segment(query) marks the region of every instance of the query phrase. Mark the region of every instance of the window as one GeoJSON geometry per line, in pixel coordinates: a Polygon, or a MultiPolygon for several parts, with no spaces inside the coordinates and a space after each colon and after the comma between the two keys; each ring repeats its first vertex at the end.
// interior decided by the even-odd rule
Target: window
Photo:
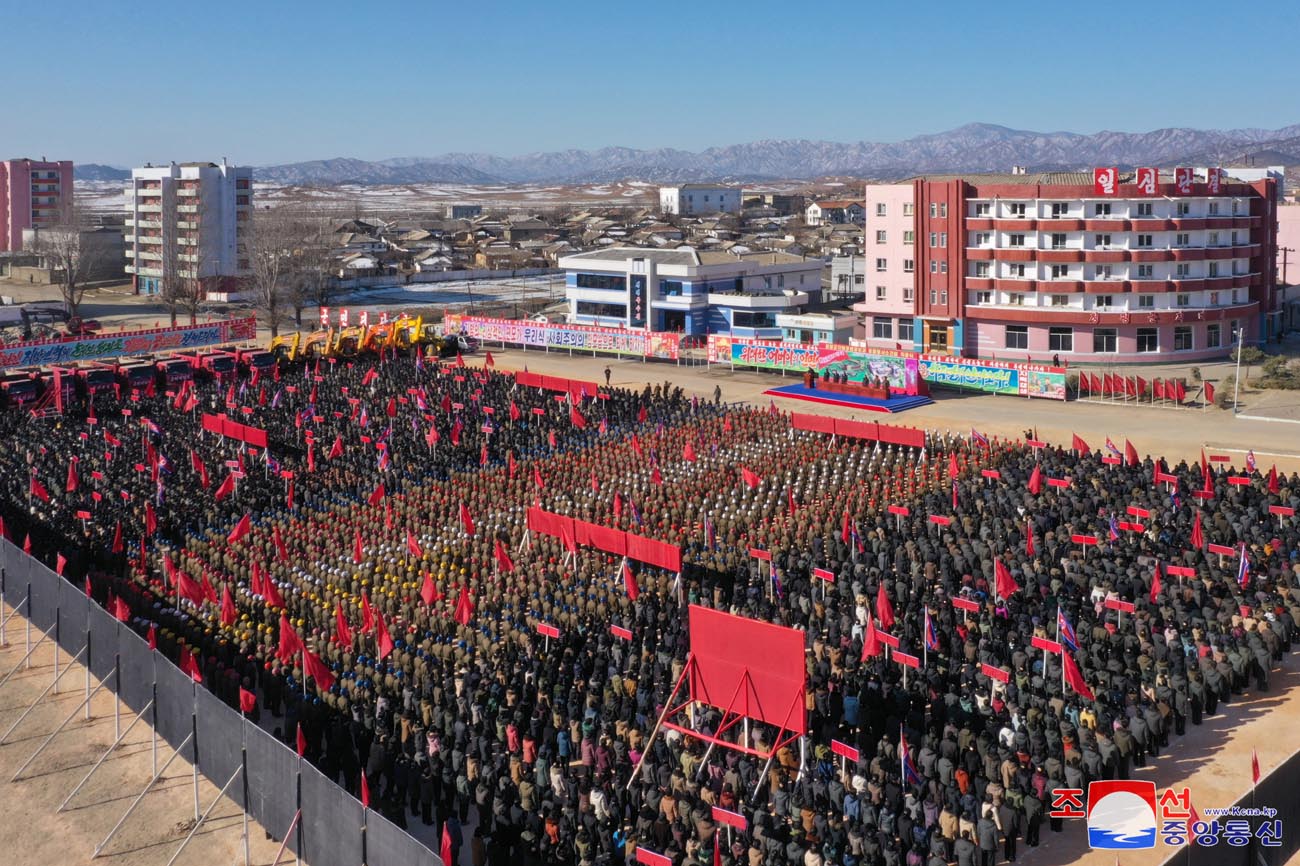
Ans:
{"type": "Polygon", "coordinates": [[[1095,204],[1094,209],[1094,214],[1097,216],[1110,216],[1112,212],[1111,207],[1111,203],[1107,202],[1100,202],[1095,204]]]}
{"type": "Polygon", "coordinates": [[[1215,306],[1219,305],[1220,301],[1220,292],[1216,291],[1211,291],[1209,294],[1209,302],[1211,306],[1215,306]]]}
{"type": "Polygon", "coordinates": [[[1152,247],[1152,234],[1137,234],[1137,247],[1142,248],[1148,248],[1152,247]]]}
{"type": "Polygon", "coordinates": [[[1219,276],[1219,262],[1215,261],[1208,262],[1208,277],[1215,277],[1219,276]]]}
{"type": "Polygon", "coordinates": [[[1025,302],[1025,293],[1009,293],[1007,303],[1013,306],[1023,306],[1025,302]]]}
{"type": "Polygon", "coordinates": [[[682,281],[675,281],[661,280],[660,285],[660,295],[667,297],[680,297],[683,293],[683,285],[682,281]]]}
{"type": "Polygon", "coordinates": [[[1012,247],[1021,247],[1025,246],[1025,234],[1012,234],[1008,236],[1008,245],[1012,247]]]}
{"type": "Polygon", "coordinates": [[[914,216],[914,204],[909,202],[903,204],[903,216],[914,216]]]}
{"type": "Polygon", "coordinates": [[[940,232],[939,243],[940,248],[946,248],[948,244],[948,232],[940,232]]]}
{"type": "Polygon", "coordinates": [[[1233,288],[1231,295],[1231,300],[1233,304],[1239,303],[1238,302],[1239,295],[1238,294],[1239,290],[1233,288]]]}
{"type": "Polygon", "coordinates": [[[1063,218],[1068,216],[1069,204],[1064,202],[1055,202],[1051,204],[1051,214],[1053,218],[1063,218]]]}
{"type": "Polygon", "coordinates": [[[581,288],[626,291],[626,277],[600,274],[578,273],[576,277],[576,287],[581,288]]]}
{"type": "Polygon", "coordinates": [[[892,323],[892,319],[885,317],[873,317],[872,322],[872,334],[873,338],[882,339],[892,339],[893,334],[892,323]]]}
{"type": "Polygon", "coordinates": [[[1175,302],[1177,307],[1186,307],[1190,305],[1190,293],[1178,293],[1176,295],[1175,302]]]}
{"type": "Polygon", "coordinates": [[[1097,295],[1095,297],[1093,305],[1095,309],[1110,309],[1113,305],[1113,295],[1097,295]]]}
{"type": "Polygon", "coordinates": [[[915,232],[912,230],[905,230],[903,237],[905,245],[913,245],[914,243],[915,232]]]}
{"type": "Polygon", "coordinates": [[[915,268],[914,259],[904,259],[903,264],[903,269],[905,273],[914,273],[915,268]]]}
{"type": "Polygon", "coordinates": [[[1011,217],[1024,218],[1026,211],[1026,207],[1025,203],[1012,203],[1008,205],[1008,211],[1011,217]]]}
{"type": "Polygon", "coordinates": [[[939,262],[939,270],[941,274],[946,274],[948,271],[948,264],[946,260],[944,260],[939,262]]]}
{"type": "Polygon", "coordinates": [[[1068,265],[1062,264],[1053,264],[1051,267],[1051,279],[1067,279],[1069,276],[1069,269],[1068,265]]]}
{"type": "Polygon", "coordinates": [[[1176,326],[1174,329],[1174,351],[1187,351],[1193,349],[1192,330],[1190,326],[1176,326]]]}
{"type": "Polygon", "coordinates": [[[620,304],[613,304],[585,301],[578,301],[576,305],[576,315],[624,319],[626,315],[626,305],[620,304]]]}
{"type": "Polygon", "coordinates": [[[913,287],[905,287],[903,290],[903,298],[904,302],[910,303],[914,302],[915,291],[913,287]]]}
{"type": "Polygon", "coordinates": [[[1110,234],[1096,234],[1094,241],[1094,246],[1099,249],[1106,249],[1110,247],[1112,242],[1110,234]]]}
{"type": "Polygon", "coordinates": [[[1149,217],[1153,215],[1153,204],[1149,202],[1137,204],[1137,216],[1142,217],[1149,217]]]}
{"type": "Polygon", "coordinates": [[[1013,278],[1024,278],[1026,271],[1026,265],[1019,263],[1007,264],[1007,276],[1013,278]]]}
{"type": "Polygon", "coordinates": [[[931,306],[936,305],[937,303],[938,295],[937,290],[931,289],[929,293],[929,302],[931,306]]]}
{"type": "Polygon", "coordinates": [[[931,232],[929,235],[929,246],[932,248],[938,248],[938,232],[931,232]]]}
{"type": "Polygon", "coordinates": [[[1008,325],[1005,329],[1005,347],[1008,349],[1027,349],[1028,345],[1028,330],[1027,326],[1021,325],[1008,325]]]}
{"type": "Polygon", "coordinates": [[[939,218],[946,218],[948,215],[948,208],[947,203],[939,203],[939,218]]]}
{"type": "Polygon", "coordinates": [[[1112,328],[1096,328],[1093,332],[1093,353],[1115,353],[1117,350],[1117,330],[1112,328]]]}
{"type": "Polygon", "coordinates": [[[1073,329],[1069,327],[1051,327],[1049,330],[1049,350],[1055,352],[1073,352],[1073,329]]]}
{"type": "Polygon", "coordinates": [[[973,246],[980,247],[988,246],[991,242],[991,233],[985,232],[980,232],[973,235],[973,246]]]}
{"type": "Polygon", "coordinates": [[[1153,265],[1149,264],[1139,264],[1137,268],[1137,275],[1138,279],[1149,279],[1153,277],[1153,265]]]}
{"type": "Polygon", "coordinates": [[[991,203],[986,202],[975,203],[974,215],[977,217],[988,217],[991,212],[991,203]]]}
{"type": "Polygon", "coordinates": [[[887,208],[886,203],[880,202],[875,205],[875,212],[877,217],[885,217],[887,214],[887,208]]]}
{"type": "Polygon", "coordinates": [[[1053,233],[1051,236],[1051,249],[1064,249],[1066,246],[1066,234],[1062,233],[1053,233]]]}
{"type": "Polygon", "coordinates": [[[900,319],[898,322],[898,341],[908,343],[914,341],[913,321],[910,319],[900,319]]]}
{"type": "Polygon", "coordinates": [[[973,276],[980,278],[986,278],[990,276],[990,262],[975,262],[973,276]]]}
{"type": "Polygon", "coordinates": [[[934,274],[938,273],[938,260],[931,259],[929,263],[930,273],[934,274]]]}
{"type": "Polygon", "coordinates": [[[878,285],[875,291],[877,301],[885,301],[887,294],[886,286],[878,285]]]}
{"type": "Polygon", "coordinates": [[[975,294],[975,298],[974,303],[977,305],[988,305],[992,303],[992,293],[988,291],[977,291],[975,294]]]}
{"type": "Polygon", "coordinates": [[[1139,309],[1154,309],[1154,296],[1149,294],[1138,295],[1138,303],[1137,305],[1139,309]]]}
{"type": "Polygon", "coordinates": [[[1218,348],[1221,344],[1221,326],[1218,324],[1211,324],[1207,326],[1206,335],[1206,344],[1207,348],[1218,348]]]}
{"type": "Polygon", "coordinates": [[[886,230],[876,230],[876,244],[882,244],[886,243],[887,234],[886,230]]]}
{"type": "Polygon", "coordinates": [[[1189,233],[1177,233],[1175,237],[1175,246],[1182,247],[1188,246],[1190,241],[1189,233]]]}
{"type": "Polygon", "coordinates": [[[1239,206],[1240,202],[1234,199],[1232,203],[1232,214],[1236,216],[1239,212],[1239,206]]]}
{"type": "Polygon", "coordinates": [[[1140,353],[1153,353],[1158,351],[1158,330],[1155,328],[1137,328],[1137,351],[1140,353]]]}
{"type": "Polygon", "coordinates": [[[773,314],[768,313],[741,311],[738,310],[732,313],[732,323],[733,327],[774,327],[774,319],[773,314]]]}
{"type": "Polygon", "coordinates": [[[883,258],[877,258],[875,261],[875,270],[878,272],[883,272],[887,271],[887,259],[883,258]]]}
{"type": "Polygon", "coordinates": [[[1187,216],[1190,212],[1190,204],[1187,202],[1178,202],[1176,205],[1176,216],[1187,216]]]}
{"type": "Polygon", "coordinates": [[[1235,246],[1239,244],[1239,233],[1234,230],[1231,234],[1231,244],[1235,246]]]}
{"type": "Polygon", "coordinates": [[[1113,278],[1113,270],[1111,265],[1100,265],[1095,267],[1094,272],[1094,278],[1098,280],[1108,280],[1113,278]]]}
{"type": "Polygon", "coordinates": [[[946,289],[940,291],[940,297],[939,301],[940,305],[946,306],[948,303],[948,293],[946,289]]]}
{"type": "Polygon", "coordinates": [[[1208,206],[1208,214],[1212,216],[1219,214],[1219,202],[1210,202],[1208,206]]]}
{"type": "Polygon", "coordinates": [[[1206,244],[1208,246],[1220,246],[1219,232],[1215,231],[1208,232],[1206,244]]]}

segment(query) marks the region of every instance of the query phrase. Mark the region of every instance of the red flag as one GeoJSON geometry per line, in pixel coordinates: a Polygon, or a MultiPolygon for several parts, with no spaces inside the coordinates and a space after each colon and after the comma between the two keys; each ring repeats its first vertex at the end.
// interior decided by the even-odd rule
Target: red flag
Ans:
{"type": "Polygon", "coordinates": [[[869,659],[881,654],[882,650],[882,644],[876,631],[873,617],[868,617],[868,620],[865,632],[861,661],[865,662],[869,659]]]}
{"type": "Polygon", "coordinates": [[[499,567],[502,571],[511,572],[514,570],[514,564],[509,556],[505,547],[499,538],[494,540],[494,556],[499,567]]]}
{"type": "Polygon", "coordinates": [[[397,413],[397,405],[395,397],[390,397],[386,406],[385,413],[389,418],[396,417],[397,413]]]}
{"type": "Polygon", "coordinates": [[[995,593],[1004,599],[1008,599],[1020,588],[1011,575],[1009,570],[999,557],[994,559],[995,572],[995,593]]]}
{"type": "Polygon", "coordinates": [[[568,552],[576,552],[577,548],[576,539],[574,533],[572,521],[564,521],[561,525],[561,530],[560,535],[563,545],[568,552]]]}
{"type": "Polygon", "coordinates": [[[373,610],[368,601],[368,595],[363,594],[362,599],[362,621],[361,634],[369,634],[375,629],[375,615],[373,610]]]}
{"type": "Polygon", "coordinates": [[[78,458],[74,457],[69,461],[65,488],[65,492],[74,492],[78,489],[79,481],[76,466],[78,458]]]}
{"type": "Polygon", "coordinates": [[[1031,558],[1036,555],[1033,533],[1033,528],[1032,521],[1027,521],[1026,534],[1026,555],[1031,558]]]}
{"type": "Polygon", "coordinates": [[[360,564],[364,559],[364,547],[362,537],[358,528],[354,532],[353,558],[354,564],[360,564]]]}
{"type": "Polygon", "coordinates": [[[444,822],[440,844],[440,854],[441,862],[445,864],[450,864],[455,862],[453,859],[453,848],[452,841],[447,824],[444,822]]]}
{"type": "Polygon", "coordinates": [[[409,531],[406,534],[406,545],[409,554],[418,559],[422,557],[423,552],[414,534],[409,531]]]}
{"type": "Polygon", "coordinates": [[[442,597],[438,591],[431,574],[425,571],[423,583],[420,593],[422,599],[426,605],[431,605],[442,597]]]}
{"type": "Polygon", "coordinates": [[[1140,461],[1136,449],[1129,440],[1125,439],[1125,456],[1126,462],[1129,467],[1134,467],[1138,465],[1140,461]]]}
{"type": "Polygon", "coordinates": [[[287,606],[275,583],[268,574],[263,578],[262,593],[268,605],[276,608],[285,609],[287,606]]]}
{"type": "Polygon", "coordinates": [[[521,413],[516,403],[512,400],[509,405],[509,416],[511,421],[517,421],[521,418],[521,413]]]}
{"type": "Polygon", "coordinates": [[[394,643],[389,633],[383,615],[379,614],[376,620],[376,639],[380,662],[382,661],[394,650],[394,643]]]}
{"type": "Polygon", "coordinates": [[[298,723],[296,733],[296,743],[297,753],[299,757],[303,757],[307,749],[307,741],[302,729],[301,723],[298,723]]]}
{"type": "Polygon", "coordinates": [[[545,485],[538,467],[535,465],[533,468],[533,474],[534,482],[539,489],[544,489],[545,485]]]}
{"type": "Polygon", "coordinates": [[[639,440],[635,432],[630,438],[630,443],[637,456],[643,458],[644,456],[639,440]]]}
{"type": "Polygon", "coordinates": [[[1157,562],[1154,569],[1152,582],[1149,594],[1149,600],[1152,604],[1156,603],[1157,598],[1162,589],[1162,568],[1159,562],[1157,562]]]}
{"type": "Polygon", "coordinates": [[[328,454],[328,459],[332,460],[341,456],[344,452],[343,444],[341,434],[337,434],[335,439],[328,454]]]}
{"type": "Polygon", "coordinates": [[[1084,679],[1071,653],[1063,649],[1061,656],[1064,666],[1065,680],[1076,693],[1087,700],[1094,700],[1094,695],[1084,679]]]}
{"type": "Polygon", "coordinates": [[[199,666],[190,649],[186,646],[182,646],[180,656],[180,668],[182,672],[188,674],[194,682],[199,683],[203,682],[202,674],[199,666]]]}
{"type": "Polygon", "coordinates": [[[1163,381],[1158,378],[1152,379],[1152,393],[1154,398],[1163,399],[1165,398],[1165,387],[1163,381]]]}
{"type": "Polygon", "coordinates": [[[720,851],[720,834],[715,829],[714,836],[713,866],[722,866],[720,851]]]}
{"type": "Polygon", "coordinates": [[[787,503],[789,512],[793,515],[797,510],[797,505],[792,488],[787,488],[787,503]]]}
{"type": "Polygon", "coordinates": [[[184,571],[177,569],[174,573],[177,582],[179,595],[191,601],[197,606],[201,606],[206,600],[206,596],[201,585],[188,576],[184,571]]]}
{"type": "Polygon", "coordinates": [[[277,651],[277,658],[283,662],[291,662],[305,649],[305,645],[294,629],[286,614],[282,613],[279,624],[280,628],[279,643],[277,651]]]}
{"type": "Polygon", "coordinates": [[[881,628],[888,631],[895,625],[895,619],[892,604],[887,593],[883,580],[878,587],[876,610],[876,615],[879,620],[881,628]]]}
{"type": "Polygon", "coordinates": [[[45,502],[50,502],[50,495],[44,485],[36,479],[34,474],[30,480],[29,490],[31,495],[45,502]]]}
{"type": "Polygon", "coordinates": [[[1208,382],[1204,382],[1205,400],[1206,403],[1213,403],[1215,391],[1214,386],[1208,382]]]}
{"type": "Polygon", "coordinates": [[[309,473],[314,472],[316,467],[315,460],[315,442],[309,442],[307,449],[307,467],[309,473]]]}
{"type": "Polygon", "coordinates": [[[272,533],[274,546],[276,550],[278,560],[281,562],[288,562],[288,556],[287,551],[282,539],[279,526],[275,525],[272,533]]]}
{"type": "MultiPolygon", "coordinates": [[[[156,626],[151,623],[147,635],[147,640],[150,651],[157,651],[157,635],[156,626]]],[[[129,618],[129,609],[126,610],[128,620],[129,618]]],[[[123,607],[125,608],[125,604],[123,603],[123,607]]]]}
{"type": "Polygon", "coordinates": [[[616,491],[614,495],[613,506],[613,510],[616,521],[617,520],[621,519],[623,508],[623,503],[620,493],[616,491]]]}
{"type": "Polygon", "coordinates": [[[124,544],[122,527],[120,519],[115,524],[114,536],[111,549],[111,553],[116,554],[122,553],[124,549],[124,544]]]}
{"type": "Polygon", "coordinates": [[[1143,379],[1139,376],[1135,376],[1135,396],[1141,396],[1146,393],[1148,385],[1147,381],[1143,379]]]}
{"type": "MultiPolygon", "coordinates": [[[[114,599],[112,607],[115,618],[122,622],[129,622],[131,616],[131,612],[129,607],[125,601],[119,597],[114,599]]],[[[156,649],[156,642],[151,644],[151,649],[156,649]]]]}
{"type": "Polygon", "coordinates": [[[88,599],[92,597],[92,587],[90,578],[88,573],[85,578],[84,587],[85,594],[88,599]]]}
{"type": "Polygon", "coordinates": [[[234,491],[235,487],[235,480],[233,475],[228,474],[227,476],[214,492],[214,497],[216,502],[220,502],[234,491]]]}
{"type": "Polygon", "coordinates": [[[510,480],[513,480],[515,476],[517,468],[517,464],[513,453],[512,451],[508,453],[507,458],[508,476],[510,480]]]}
{"type": "Polygon", "coordinates": [[[304,650],[305,671],[306,675],[311,677],[315,680],[317,687],[324,691],[329,691],[335,681],[335,677],[324,662],[316,655],[308,650],[304,650]]]}
{"type": "Polygon", "coordinates": [[[948,471],[950,477],[958,476],[959,470],[956,453],[952,452],[950,456],[948,471]]]}
{"type": "Polygon", "coordinates": [[[625,557],[622,564],[622,575],[628,597],[633,603],[637,600],[639,593],[639,587],[635,576],[630,566],[629,560],[625,557]]]}
{"type": "Polygon", "coordinates": [[[251,515],[245,514],[232,530],[228,536],[227,542],[234,545],[251,533],[251,515]]]}
{"type": "Polygon", "coordinates": [[[217,605],[218,601],[218,597],[214,588],[205,570],[202,574],[200,583],[203,594],[205,600],[217,605]]]}
{"type": "Polygon", "coordinates": [[[1257,785],[1261,777],[1261,771],[1256,749],[1252,748],[1251,764],[1252,780],[1252,785],[1257,785]]]}
{"type": "Polygon", "coordinates": [[[696,462],[696,455],[692,443],[688,442],[683,446],[683,460],[690,462],[696,462]]]}
{"type": "Polygon", "coordinates": [[[1205,542],[1201,522],[1201,514],[1198,509],[1195,515],[1193,528],[1191,535],[1191,541],[1194,548],[1201,551],[1205,547],[1205,542]]]}
{"type": "Polygon", "coordinates": [[[466,585],[462,585],[459,593],[455,611],[455,618],[458,623],[462,625],[467,625],[471,620],[474,609],[473,603],[469,595],[468,588],[466,585]]]}
{"type": "Polygon", "coordinates": [[[247,714],[252,712],[256,707],[256,694],[241,687],[239,690],[239,704],[241,713],[247,714]]]}
{"type": "Polygon", "coordinates": [[[352,642],[352,635],[351,630],[345,617],[340,603],[336,601],[336,631],[334,637],[335,641],[343,646],[350,646],[352,642]]]}
{"type": "Polygon", "coordinates": [[[762,479],[755,473],[746,467],[741,467],[743,482],[752,489],[760,485],[762,479]]]}
{"type": "Polygon", "coordinates": [[[456,357],[455,367],[462,368],[466,366],[462,355],[458,350],[456,357]]]}
{"type": "Polygon", "coordinates": [[[372,507],[378,505],[384,498],[386,494],[385,493],[384,485],[380,482],[368,498],[368,505],[372,507]]]}
{"type": "Polygon", "coordinates": [[[485,352],[484,368],[491,369],[495,367],[495,362],[493,357],[490,351],[485,352]]]}
{"type": "Polygon", "coordinates": [[[1081,454],[1090,453],[1090,450],[1084,440],[1076,434],[1072,434],[1072,449],[1081,454]]]}
{"type": "Polygon", "coordinates": [[[460,521],[465,532],[471,537],[475,535],[475,526],[471,515],[463,500],[459,505],[459,515],[460,521]]]}
{"type": "Polygon", "coordinates": [[[658,465],[652,467],[651,482],[656,485],[663,485],[663,480],[658,465]]]}
{"type": "Polygon", "coordinates": [[[637,418],[638,423],[645,423],[648,417],[647,411],[644,405],[639,407],[637,418]]]}
{"type": "Polygon", "coordinates": [[[571,404],[569,408],[569,414],[571,423],[579,429],[584,429],[588,426],[585,418],[578,409],[576,405],[571,404]]]}
{"type": "Polygon", "coordinates": [[[592,470],[590,476],[590,484],[592,491],[598,493],[600,488],[599,482],[595,470],[592,470]]]}
{"type": "Polygon", "coordinates": [[[210,481],[206,467],[203,461],[196,451],[192,449],[190,452],[192,467],[194,471],[199,477],[201,486],[206,490],[210,485],[210,481]]]}
{"type": "Polygon", "coordinates": [[[370,805],[370,791],[365,771],[363,769],[361,773],[360,794],[360,798],[364,808],[368,809],[370,805]]]}
{"type": "Polygon", "coordinates": [[[157,527],[157,520],[156,513],[151,503],[146,502],[145,509],[145,533],[147,537],[151,537],[155,534],[157,527]]]}
{"type": "Polygon", "coordinates": [[[56,574],[60,576],[63,575],[67,560],[61,552],[56,555],[56,574]]]}
{"type": "Polygon", "coordinates": [[[1042,479],[1041,466],[1036,464],[1031,474],[1028,484],[1028,489],[1030,493],[1036,495],[1040,493],[1042,484],[1042,479]]]}
{"type": "Polygon", "coordinates": [[[550,430],[548,433],[548,446],[554,450],[557,446],[557,438],[554,430],[550,430]]]}
{"type": "Polygon", "coordinates": [[[849,513],[846,509],[843,513],[842,518],[841,539],[844,543],[848,543],[851,537],[851,523],[849,513]]]}
{"type": "Polygon", "coordinates": [[[1268,478],[1268,484],[1267,488],[1269,493],[1276,495],[1280,493],[1280,485],[1275,463],[1271,468],[1268,478]]]}
{"type": "Polygon", "coordinates": [[[235,606],[227,585],[223,585],[220,609],[220,620],[223,625],[228,627],[234,625],[238,618],[235,606]]]}

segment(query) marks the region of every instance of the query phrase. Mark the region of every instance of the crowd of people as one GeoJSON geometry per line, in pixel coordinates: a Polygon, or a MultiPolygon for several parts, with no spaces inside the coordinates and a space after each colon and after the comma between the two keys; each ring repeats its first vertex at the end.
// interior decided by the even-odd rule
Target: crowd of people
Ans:
{"type": "MultiPolygon", "coordinates": [[[[1229,483],[1226,469],[1016,442],[931,436],[919,450],[796,430],[776,407],[742,407],[691,397],[669,383],[633,390],[593,385],[562,393],[518,385],[512,375],[483,366],[394,357],[283,367],[271,374],[95,398],[52,420],[0,415],[4,533],[76,581],[173,659],[191,658],[196,677],[234,707],[253,694],[250,713],[337,781],[404,826],[431,826],[460,862],[503,864],[628,863],[639,845],[684,864],[992,865],[1044,840],[1053,789],[1129,776],[1186,729],[1268,683],[1296,636],[1300,535],[1267,506],[1300,504],[1300,478],[1250,469],[1250,484],[1229,483]],[[686,610],[694,603],[805,632],[807,750],[787,745],[764,761],[776,731],[753,725],[759,756],[715,748],[675,731],[651,736],[691,649],[686,610]],[[680,575],[526,529],[530,505],[681,546],[680,575]],[[265,450],[202,430],[201,413],[222,413],[269,434],[265,450]],[[884,632],[925,665],[910,673],[880,642],[884,632]],[[745,815],[746,830],[718,826],[714,805],[745,815]],[[859,750],[856,763],[831,755],[832,739],[859,750]],[[1035,636],[1061,643],[1060,654],[1031,646],[1035,636]],[[1235,557],[1207,553],[1209,543],[1233,547],[1235,557]]],[[[713,731],[721,710],[702,711],[696,725],[713,731]]]]}

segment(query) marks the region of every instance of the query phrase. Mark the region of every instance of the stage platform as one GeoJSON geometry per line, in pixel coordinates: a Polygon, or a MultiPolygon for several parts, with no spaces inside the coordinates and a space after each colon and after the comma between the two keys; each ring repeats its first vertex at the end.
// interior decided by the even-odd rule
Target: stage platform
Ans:
{"type": "Polygon", "coordinates": [[[777,396],[810,402],[840,406],[887,414],[894,414],[934,403],[929,396],[898,396],[885,400],[808,388],[801,384],[795,384],[769,389],[763,393],[768,396],[777,396]]]}

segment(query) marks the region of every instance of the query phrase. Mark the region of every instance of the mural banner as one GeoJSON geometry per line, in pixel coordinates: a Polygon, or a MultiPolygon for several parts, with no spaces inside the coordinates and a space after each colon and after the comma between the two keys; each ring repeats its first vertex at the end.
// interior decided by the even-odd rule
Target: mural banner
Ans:
{"type": "Polygon", "coordinates": [[[680,356],[681,334],[651,332],[640,330],[477,317],[449,314],[443,320],[444,333],[459,333],[488,342],[512,343],[534,348],[571,349],[593,352],[677,360],[680,356]]]}
{"type": "Polygon", "coordinates": [[[18,343],[0,348],[0,369],[61,364],[129,355],[150,354],[255,339],[257,327],[256,318],[250,317],[189,326],[124,332],[114,334],[18,343]]]}

